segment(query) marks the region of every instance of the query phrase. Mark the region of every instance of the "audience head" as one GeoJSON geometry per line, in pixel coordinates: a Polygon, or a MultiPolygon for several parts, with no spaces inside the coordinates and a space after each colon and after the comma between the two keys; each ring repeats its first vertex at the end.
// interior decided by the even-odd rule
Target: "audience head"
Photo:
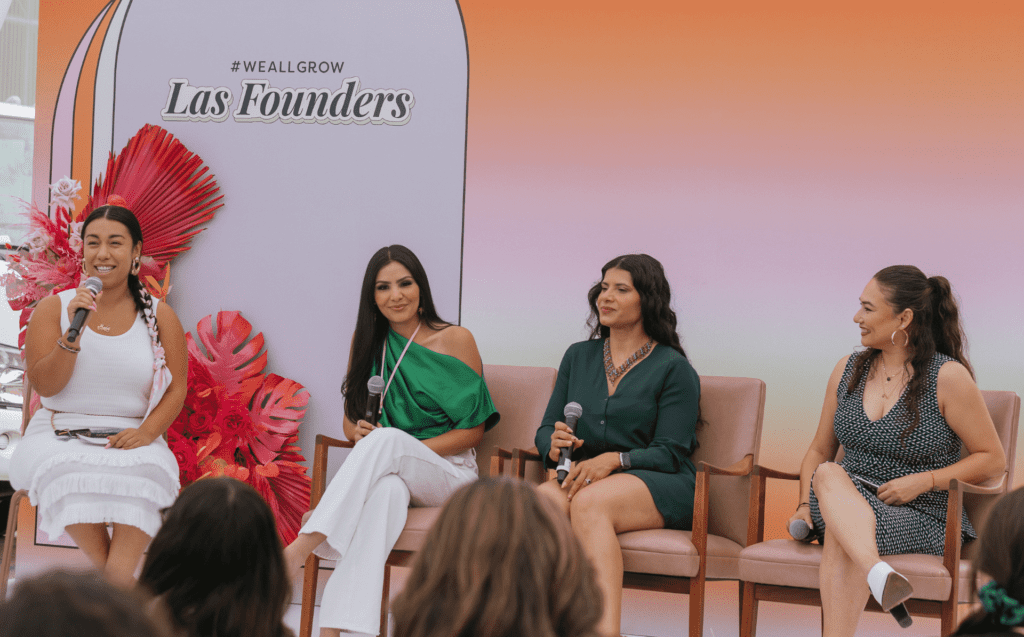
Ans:
{"type": "Polygon", "coordinates": [[[589,323],[592,329],[591,339],[607,338],[611,330],[601,322],[598,301],[603,289],[609,284],[609,271],[626,272],[633,287],[639,295],[640,315],[644,330],[650,338],[659,344],[671,347],[685,356],[677,331],[677,317],[671,306],[671,290],[662,265],[658,260],[646,254],[632,254],[617,257],[606,263],[602,270],[602,280],[591,288],[588,295],[591,312],[589,323]]]}
{"type": "Polygon", "coordinates": [[[0,602],[0,637],[64,637],[71,635],[78,637],[165,637],[170,635],[168,628],[146,615],[146,600],[134,593],[116,588],[94,572],[51,571],[38,577],[19,582],[10,599],[0,602]]]}
{"type": "Polygon", "coordinates": [[[863,326],[869,323],[877,323],[879,330],[870,330],[862,338],[862,343],[869,348],[857,356],[848,392],[854,391],[873,359],[886,347],[905,347],[908,361],[912,369],[913,374],[907,386],[906,401],[910,422],[901,435],[903,439],[915,429],[920,419],[919,401],[928,378],[927,370],[935,353],[945,354],[964,365],[974,375],[965,353],[965,337],[960,320],[959,308],[948,279],[940,276],[927,277],[918,267],[907,265],[888,266],[876,273],[864,291],[864,297],[881,296],[881,302],[868,317],[863,308],[855,315],[854,320],[863,326]]]}
{"type": "Polygon", "coordinates": [[[366,385],[371,375],[374,362],[379,357],[392,320],[401,321],[416,315],[430,327],[437,329],[449,325],[437,315],[426,273],[420,261],[412,251],[401,245],[392,245],[380,249],[371,258],[366,269],[361,289],[355,332],[352,346],[350,368],[341,389],[345,397],[345,413],[354,423],[364,417],[368,393],[366,385]],[[384,274],[398,285],[405,297],[413,301],[397,312],[392,312],[387,303],[391,287],[385,283],[377,284],[384,274]]]}
{"type": "Polygon", "coordinates": [[[184,488],[173,505],[165,511],[165,521],[148,549],[139,584],[164,603],[172,619],[191,637],[277,637],[287,633],[283,626],[283,618],[291,592],[274,517],[268,505],[251,486],[231,478],[205,478],[184,488]]]}
{"type": "Polygon", "coordinates": [[[1024,488],[1018,488],[999,499],[990,510],[972,555],[973,572],[972,583],[976,582],[979,571],[993,579],[977,592],[983,606],[963,622],[957,634],[977,634],[1003,632],[1014,626],[1024,626],[1024,488]]]}
{"type": "Polygon", "coordinates": [[[594,581],[592,569],[568,522],[526,482],[507,478],[486,478],[463,487],[447,501],[416,558],[404,590],[392,605],[396,637],[445,637],[462,636],[489,637],[570,637],[594,635],[601,612],[601,594],[594,581]]]}

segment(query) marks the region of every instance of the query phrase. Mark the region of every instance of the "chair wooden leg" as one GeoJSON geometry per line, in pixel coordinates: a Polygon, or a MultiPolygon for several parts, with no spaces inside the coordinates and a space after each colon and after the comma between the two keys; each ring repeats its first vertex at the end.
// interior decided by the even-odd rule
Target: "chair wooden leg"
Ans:
{"type": "Polygon", "coordinates": [[[320,560],[318,556],[311,553],[307,559],[304,568],[304,581],[303,585],[299,637],[312,637],[312,628],[318,579],[320,560]]]}
{"type": "Polygon", "coordinates": [[[383,585],[381,607],[381,612],[379,633],[380,637],[387,637],[388,633],[388,620],[389,604],[390,586],[391,564],[385,564],[383,585]]]}
{"type": "Polygon", "coordinates": [[[740,637],[754,637],[756,633],[756,627],[758,608],[758,601],[755,596],[755,590],[756,584],[748,582],[741,581],[739,585],[741,602],[740,607],[740,637]]]}
{"type": "Polygon", "coordinates": [[[940,635],[952,635],[958,624],[958,604],[955,598],[952,600],[947,600],[942,603],[940,614],[940,635]]]}
{"type": "Polygon", "coordinates": [[[7,587],[10,574],[10,569],[16,543],[17,525],[21,501],[28,497],[27,490],[19,490],[13,494],[10,503],[9,514],[3,548],[2,559],[0,563],[0,601],[6,600],[7,587]]]}
{"type": "Polygon", "coordinates": [[[704,577],[694,577],[690,579],[689,602],[689,637],[703,637],[704,612],[704,603],[706,584],[704,577]]]}

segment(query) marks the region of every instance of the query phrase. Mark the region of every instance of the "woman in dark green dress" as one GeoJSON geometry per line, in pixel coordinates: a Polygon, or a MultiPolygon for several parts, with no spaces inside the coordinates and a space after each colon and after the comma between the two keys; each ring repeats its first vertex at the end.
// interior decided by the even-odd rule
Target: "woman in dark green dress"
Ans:
{"type": "Polygon", "coordinates": [[[601,635],[619,635],[623,568],[617,533],[656,528],[691,529],[696,468],[689,457],[697,447],[696,432],[699,421],[699,378],[686,357],[676,332],[676,317],[670,306],[670,288],[660,262],[646,254],[618,256],[602,268],[602,281],[590,289],[592,339],[572,345],[563,357],[555,387],[535,442],[549,469],[557,466],[562,448],[572,447],[572,467],[561,485],[553,478],[539,488],[567,514],[593,565],[605,602],[600,628],[601,635]],[[583,410],[573,431],[564,422],[563,411],[568,402],[578,403],[583,410]]]}

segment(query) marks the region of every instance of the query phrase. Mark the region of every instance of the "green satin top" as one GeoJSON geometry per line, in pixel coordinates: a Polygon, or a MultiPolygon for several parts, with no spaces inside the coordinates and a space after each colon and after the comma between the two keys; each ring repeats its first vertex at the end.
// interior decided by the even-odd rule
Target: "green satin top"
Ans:
{"type": "MultiPolygon", "coordinates": [[[[413,342],[405,353],[384,399],[383,413],[378,421],[384,426],[395,426],[421,440],[432,438],[454,429],[469,429],[484,423],[486,431],[498,423],[500,416],[493,403],[483,377],[462,361],[452,356],[440,354],[413,342]]],[[[374,365],[374,374],[380,374],[386,383],[409,340],[390,329],[386,343],[386,354],[383,371],[378,372],[378,361],[374,365]]]]}

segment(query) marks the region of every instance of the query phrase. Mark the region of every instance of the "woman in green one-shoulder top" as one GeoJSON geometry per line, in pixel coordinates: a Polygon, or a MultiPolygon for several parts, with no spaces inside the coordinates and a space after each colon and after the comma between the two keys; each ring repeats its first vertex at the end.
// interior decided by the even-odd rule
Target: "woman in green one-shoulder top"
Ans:
{"type": "Polygon", "coordinates": [[[696,432],[699,421],[700,380],[682,349],[676,330],[676,317],[670,306],[670,289],[660,262],[645,254],[617,257],[603,267],[602,280],[590,290],[592,339],[570,346],[562,361],[553,393],[534,442],[549,468],[558,465],[562,449],[572,448],[572,466],[561,485],[553,478],[539,488],[565,512],[593,564],[604,601],[604,611],[599,628],[601,635],[619,635],[623,568],[617,533],[656,528],[691,529],[696,470],[689,456],[697,448],[696,432]],[[567,427],[563,411],[570,402],[578,403],[581,413],[574,429],[567,427]]]}
{"type": "Polygon", "coordinates": [[[337,635],[341,631],[377,634],[385,561],[404,527],[408,506],[439,506],[457,489],[478,477],[474,450],[486,430],[495,425],[499,418],[482,377],[482,363],[470,331],[440,320],[435,310],[425,272],[416,256],[404,246],[395,245],[380,249],[370,260],[364,278],[349,367],[342,390],[345,396],[344,433],[356,443],[297,537],[284,551],[290,574],[295,577],[310,552],[338,561],[325,589],[320,612],[321,635],[337,635]],[[380,377],[384,385],[378,409],[366,386],[371,377],[380,377]],[[367,414],[377,411],[376,426],[367,421],[367,414]]]}

